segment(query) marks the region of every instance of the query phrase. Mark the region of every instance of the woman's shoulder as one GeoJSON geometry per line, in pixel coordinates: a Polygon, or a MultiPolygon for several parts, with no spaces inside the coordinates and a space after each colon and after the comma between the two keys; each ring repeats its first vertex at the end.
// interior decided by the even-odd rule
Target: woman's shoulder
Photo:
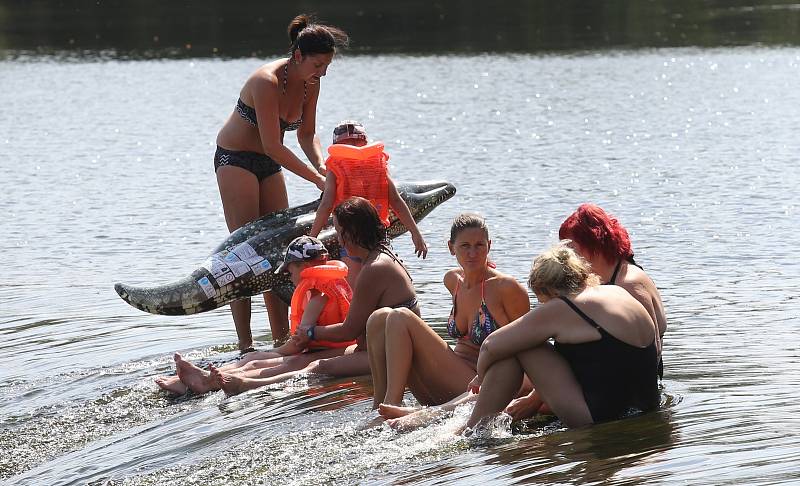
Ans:
{"type": "Polygon", "coordinates": [[[602,307],[617,308],[628,305],[639,305],[638,301],[634,297],[630,292],[621,286],[613,285],[596,285],[585,288],[581,295],[587,302],[593,301],[602,307]]]}
{"type": "Polygon", "coordinates": [[[368,275],[381,276],[390,275],[396,273],[401,273],[405,275],[407,272],[405,268],[399,259],[383,252],[382,252],[372,262],[363,266],[360,273],[366,271],[368,275]]]}
{"type": "Polygon", "coordinates": [[[459,268],[455,268],[446,272],[443,278],[443,283],[452,293],[457,285],[463,280],[463,270],[459,268]]]}
{"type": "Polygon", "coordinates": [[[277,68],[278,61],[268,63],[264,64],[257,68],[249,77],[246,83],[246,86],[251,86],[263,88],[264,87],[270,87],[277,88],[279,83],[277,68]]]}
{"type": "Polygon", "coordinates": [[[512,276],[506,274],[495,269],[493,269],[493,273],[489,279],[487,279],[487,284],[497,288],[500,292],[516,292],[521,291],[526,294],[524,287],[519,281],[512,276]]]}
{"type": "Polygon", "coordinates": [[[460,268],[454,268],[449,270],[445,273],[444,277],[445,283],[449,280],[463,280],[463,270],[460,268]]]}
{"type": "Polygon", "coordinates": [[[624,288],[629,292],[633,294],[641,294],[645,293],[651,295],[651,296],[658,295],[657,287],[647,272],[633,265],[628,265],[626,272],[622,281],[617,284],[624,288]]]}

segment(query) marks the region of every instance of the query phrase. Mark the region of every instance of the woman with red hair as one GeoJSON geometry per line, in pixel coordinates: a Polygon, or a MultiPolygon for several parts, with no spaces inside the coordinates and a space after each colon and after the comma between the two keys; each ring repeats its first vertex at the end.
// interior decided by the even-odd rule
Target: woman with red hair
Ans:
{"type": "MultiPolygon", "coordinates": [[[[663,362],[661,357],[663,336],[667,327],[665,313],[659,291],[650,277],[634,260],[634,255],[628,233],[619,221],[595,204],[584,203],[563,222],[559,231],[559,240],[571,240],[571,245],[577,253],[589,262],[593,273],[599,276],[602,284],[620,286],[634,297],[647,311],[654,323],[659,337],[656,341],[658,357],[658,376],[663,377],[663,362]]],[[[517,420],[529,417],[539,412],[547,412],[539,395],[534,389],[527,395],[513,400],[504,411],[517,420]]]]}
{"type": "MultiPolygon", "coordinates": [[[[635,261],[628,232],[617,219],[607,213],[597,205],[584,203],[562,223],[559,232],[559,239],[570,239],[575,250],[591,264],[592,271],[599,276],[604,284],[620,286],[626,290],[642,304],[648,312],[656,325],[659,337],[658,344],[659,357],[661,353],[661,342],[667,326],[666,318],[659,291],[649,276],[635,261]]],[[[659,375],[663,371],[659,366],[659,375]]]]}

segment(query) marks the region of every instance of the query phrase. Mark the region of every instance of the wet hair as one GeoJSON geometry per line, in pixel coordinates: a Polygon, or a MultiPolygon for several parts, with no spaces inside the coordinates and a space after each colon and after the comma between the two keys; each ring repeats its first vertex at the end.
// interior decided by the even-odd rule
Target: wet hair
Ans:
{"type": "Polygon", "coordinates": [[[569,240],[563,240],[535,258],[529,275],[528,284],[529,288],[536,293],[547,295],[552,297],[576,294],[580,292],[588,286],[599,285],[599,277],[591,272],[591,265],[573,249],[569,245],[569,240]]]}
{"type": "Polygon", "coordinates": [[[572,240],[588,251],[590,256],[601,255],[610,262],[622,259],[629,260],[634,256],[627,230],[614,218],[597,205],[586,203],[579,206],[577,210],[564,221],[559,230],[559,238],[572,240]]]}
{"type": "Polygon", "coordinates": [[[355,196],[344,200],[334,208],[333,213],[342,231],[341,236],[356,245],[371,251],[386,246],[387,242],[386,230],[380,219],[377,211],[369,200],[355,196]]]}
{"type": "Polygon", "coordinates": [[[349,37],[344,31],[336,27],[317,22],[313,16],[306,14],[300,14],[291,21],[288,27],[287,32],[291,43],[290,52],[292,54],[299,48],[301,55],[318,54],[325,54],[334,52],[340,48],[346,48],[349,43],[349,37]]]}
{"type": "Polygon", "coordinates": [[[459,233],[466,229],[475,228],[483,230],[484,233],[487,240],[489,240],[489,232],[484,218],[480,214],[469,212],[465,212],[458,215],[452,222],[449,242],[454,243],[459,233]]]}

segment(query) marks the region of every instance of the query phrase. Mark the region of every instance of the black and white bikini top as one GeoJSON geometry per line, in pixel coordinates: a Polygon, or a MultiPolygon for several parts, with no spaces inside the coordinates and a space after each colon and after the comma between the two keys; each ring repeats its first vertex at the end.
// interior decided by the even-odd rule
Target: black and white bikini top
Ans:
{"type": "MultiPolygon", "coordinates": [[[[252,126],[257,127],[258,125],[256,109],[244,103],[240,97],[237,102],[236,109],[240,116],[252,126]]],[[[291,131],[296,130],[302,125],[302,113],[301,117],[297,120],[293,122],[288,122],[279,117],[281,131],[291,131]]],[[[285,95],[288,76],[288,61],[284,69],[284,76],[282,88],[282,95],[285,95]]],[[[307,95],[307,83],[304,81],[304,88],[303,103],[304,105],[307,95]]]]}

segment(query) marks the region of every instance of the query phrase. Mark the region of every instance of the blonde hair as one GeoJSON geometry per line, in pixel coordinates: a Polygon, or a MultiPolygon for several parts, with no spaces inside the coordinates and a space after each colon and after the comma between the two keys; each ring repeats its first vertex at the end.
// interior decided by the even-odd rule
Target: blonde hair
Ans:
{"type": "Polygon", "coordinates": [[[576,294],[582,291],[588,286],[594,286],[599,284],[599,277],[591,272],[590,264],[569,246],[570,240],[562,240],[535,258],[529,275],[528,284],[529,288],[536,293],[541,293],[552,297],[576,294]]]}

